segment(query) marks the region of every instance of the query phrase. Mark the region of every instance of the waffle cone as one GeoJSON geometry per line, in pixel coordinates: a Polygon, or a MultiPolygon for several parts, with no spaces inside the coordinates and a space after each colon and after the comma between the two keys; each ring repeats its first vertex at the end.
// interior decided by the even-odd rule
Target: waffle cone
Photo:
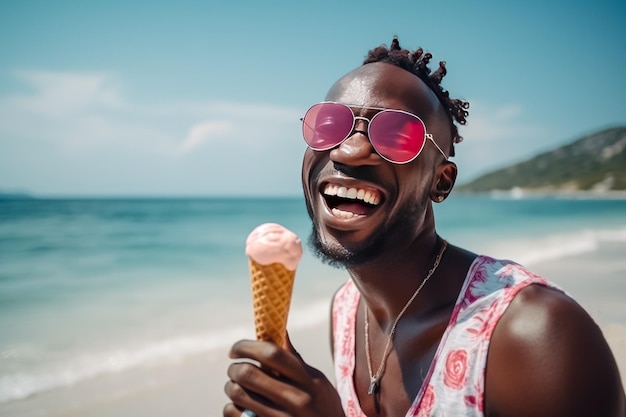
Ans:
{"type": "Polygon", "coordinates": [[[251,281],[256,334],[258,340],[273,342],[282,347],[286,347],[286,328],[293,287],[295,272],[288,269],[280,263],[273,263],[269,265],[261,265],[249,257],[250,276],[251,281]]]}

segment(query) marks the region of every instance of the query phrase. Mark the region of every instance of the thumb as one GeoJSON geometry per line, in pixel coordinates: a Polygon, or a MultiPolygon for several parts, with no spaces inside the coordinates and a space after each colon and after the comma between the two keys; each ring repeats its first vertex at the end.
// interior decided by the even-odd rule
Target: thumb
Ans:
{"type": "Polygon", "coordinates": [[[285,345],[286,350],[293,354],[294,355],[303,362],[303,358],[295,348],[292,343],[290,337],[289,332],[287,332],[286,335],[286,347],[285,345]]]}

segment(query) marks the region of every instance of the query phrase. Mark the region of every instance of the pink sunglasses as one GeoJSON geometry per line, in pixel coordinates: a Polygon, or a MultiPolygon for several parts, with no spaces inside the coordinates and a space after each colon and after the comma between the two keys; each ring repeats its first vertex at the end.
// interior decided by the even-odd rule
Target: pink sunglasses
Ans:
{"type": "Polygon", "coordinates": [[[364,120],[368,122],[367,135],[374,149],[381,157],[390,162],[398,164],[404,164],[412,161],[420,154],[425,145],[426,140],[430,140],[447,161],[448,157],[435,142],[431,134],[426,132],[425,124],[419,117],[406,111],[372,107],[349,106],[341,103],[331,102],[322,102],[312,106],[305,114],[302,127],[304,139],[310,148],[317,151],[324,151],[334,148],[350,137],[355,127],[357,120],[364,120]],[[371,119],[355,115],[350,107],[379,110],[371,119]]]}

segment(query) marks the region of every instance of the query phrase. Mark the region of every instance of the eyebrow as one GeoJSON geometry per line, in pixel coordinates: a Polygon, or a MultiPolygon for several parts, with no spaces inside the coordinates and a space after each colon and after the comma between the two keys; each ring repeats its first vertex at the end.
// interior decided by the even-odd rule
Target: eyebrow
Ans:
{"type": "Polygon", "coordinates": [[[407,114],[416,117],[421,120],[424,125],[426,130],[426,123],[421,117],[414,113],[410,111],[402,109],[377,107],[365,106],[356,105],[341,103],[337,104],[342,104],[348,107],[352,110],[355,117],[359,117],[354,110],[355,109],[375,110],[380,112],[381,111],[394,111],[407,114]]]}
{"type": "Polygon", "coordinates": [[[410,113],[405,110],[400,109],[388,108],[379,107],[365,106],[345,103],[331,102],[334,103],[342,104],[350,108],[354,108],[370,110],[377,110],[381,111],[388,110],[395,110],[410,113]]]}

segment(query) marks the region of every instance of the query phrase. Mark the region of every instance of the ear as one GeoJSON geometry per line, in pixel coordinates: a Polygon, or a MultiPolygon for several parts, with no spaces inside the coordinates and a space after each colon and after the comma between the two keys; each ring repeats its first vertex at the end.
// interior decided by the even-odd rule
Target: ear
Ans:
{"type": "Polygon", "coordinates": [[[441,202],[446,199],[452,190],[456,180],[457,174],[457,167],[455,163],[450,161],[446,161],[437,166],[430,194],[431,200],[437,203],[441,202]]]}

